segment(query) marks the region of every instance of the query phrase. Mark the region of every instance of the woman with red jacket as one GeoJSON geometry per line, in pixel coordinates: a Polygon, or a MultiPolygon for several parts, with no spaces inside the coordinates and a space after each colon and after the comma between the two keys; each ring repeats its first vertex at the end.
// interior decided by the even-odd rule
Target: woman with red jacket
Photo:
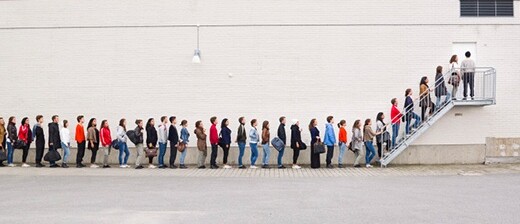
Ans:
{"type": "Polygon", "coordinates": [[[111,133],[109,127],[108,121],[107,120],[103,120],[101,124],[100,137],[101,149],[103,150],[104,154],[103,164],[103,168],[110,168],[110,166],[108,164],[108,158],[110,154],[110,150],[111,148],[110,146],[112,141],[111,137],[111,133]]]}
{"type": "Polygon", "coordinates": [[[343,159],[345,152],[347,148],[347,139],[346,122],[345,120],[341,120],[338,124],[339,132],[338,138],[338,142],[340,150],[338,160],[338,168],[343,168],[343,159]]]}
{"type": "Polygon", "coordinates": [[[22,161],[23,164],[22,167],[31,167],[26,162],[30,145],[32,142],[32,132],[30,129],[29,123],[29,119],[25,116],[22,120],[19,130],[18,138],[25,143],[25,146],[21,149],[23,150],[22,161]]]}

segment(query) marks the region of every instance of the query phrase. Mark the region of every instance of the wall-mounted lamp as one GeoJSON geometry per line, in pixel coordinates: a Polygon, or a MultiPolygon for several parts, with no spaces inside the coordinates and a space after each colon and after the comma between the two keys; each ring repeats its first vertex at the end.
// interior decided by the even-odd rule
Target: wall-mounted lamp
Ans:
{"type": "Polygon", "coordinates": [[[201,62],[201,55],[200,55],[201,53],[199,47],[199,25],[197,25],[197,47],[194,52],[194,55],[192,59],[192,63],[196,64],[200,64],[201,62]]]}

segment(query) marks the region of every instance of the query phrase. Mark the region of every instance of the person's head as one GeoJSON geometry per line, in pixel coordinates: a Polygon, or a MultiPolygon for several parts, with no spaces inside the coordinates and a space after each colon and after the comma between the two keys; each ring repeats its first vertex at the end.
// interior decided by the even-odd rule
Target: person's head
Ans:
{"type": "Polygon", "coordinates": [[[59,116],[57,115],[53,115],[52,118],[51,117],[53,123],[58,123],[59,121],[59,116]]]}
{"type": "Polygon", "coordinates": [[[405,96],[411,96],[413,93],[411,88],[409,88],[405,90],[405,96]]]}
{"type": "Polygon", "coordinates": [[[77,122],[80,123],[84,123],[84,116],[83,115],[79,115],[78,117],[77,115],[77,122]]]}
{"type": "Polygon", "coordinates": [[[309,124],[309,129],[311,129],[317,126],[317,120],[318,119],[315,118],[311,119],[311,120],[309,124]]]}
{"type": "Polygon", "coordinates": [[[252,127],[256,127],[257,125],[257,119],[252,119],[250,122],[252,127]]]}
{"type": "Polygon", "coordinates": [[[210,120],[211,124],[216,125],[218,123],[217,118],[218,117],[214,116],[210,118],[210,120]]]}
{"type": "Polygon", "coordinates": [[[68,128],[68,120],[63,120],[63,126],[64,128],[68,128]]]}
{"type": "Polygon", "coordinates": [[[429,81],[427,77],[428,76],[424,76],[421,78],[420,85],[427,85],[429,81]]]}
{"type": "Polygon", "coordinates": [[[334,117],[332,116],[328,116],[326,120],[327,120],[328,123],[333,124],[334,122],[334,117]]]}
{"type": "Polygon", "coordinates": [[[142,128],[143,126],[143,120],[141,119],[136,119],[135,123],[137,126],[142,128]]]}
{"type": "Polygon", "coordinates": [[[120,126],[126,129],[126,120],[127,119],[124,118],[120,119],[119,124],[119,126],[120,126]]]}
{"type": "Polygon", "coordinates": [[[244,125],[245,123],[246,122],[244,117],[241,117],[238,119],[239,123],[239,124],[244,125]]]}
{"type": "Polygon", "coordinates": [[[154,125],[154,118],[149,118],[146,124],[146,127],[153,127],[154,125]]]}
{"type": "Polygon", "coordinates": [[[229,120],[226,118],[224,118],[221,123],[221,128],[227,127],[229,124],[229,120]]]}
{"type": "Polygon", "coordinates": [[[452,57],[450,59],[450,64],[454,62],[458,62],[458,56],[456,55],[452,55],[452,57]]]}
{"type": "Polygon", "coordinates": [[[466,58],[470,58],[471,56],[471,55],[470,51],[469,51],[465,52],[465,54],[466,58]]]}
{"type": "Polygon", "coordinates": [[[292,124],[298,126],[299,126],[299,120],[297,119],[292,119],[292,124]]]}
{"type": "Polygon", "coordinates": [[[107,120],[102,120],[101,127],[104,128],[109,128],[109,125],[107,120]]]}
{"type": "Polygon", "coordinates": [[[169,120],[172,125],[176,125],[176,117],[174,116],[170,116],[169,120]]]}
{"type": "Polygon", "coordinates": [[[376,117],[376,120],[379,121],[383,121],[383,120],[385,117],[383,112],[379,112],[376,117]]]}
{"type": "Polygon", "coordinates": [[[437,66],[436,70],[436,74],[442,74],[443,67],[439,65],[440,66],[437,66]]]}
{"type": "Polygon", "coordinates": [[[91,118],[88,123],[88,127],[90,128],[91,127],[96,127],[97,125],[97,120],[95,118],[91,118]]]}
{"type": "Polygon", "coordinates": [[[393,106],[397,106],[398,105],[398,101],[397,98],[393,98],[391,99],[391,103],[393,106]]]}
{"type": "Polygon", "coordinates": [[[364,124],[365,126],[370,125],[371,125],[371,119],[366,119],[364,124]]]}
{"type": "Polygon", "coordinates": [[[188,121],[186,120],[182,120],[181,123],[182,128],[183,127],[187,127],[188,123],[188,121]]]}
{"type": "Polygon", "coordinates": [[[12,116],[10,118],[9,116],[8,123],[10,124],[14,124],[12,125],[16,124],[16,117],[12,116]]]}
{"type": "Polygon", "coordinates": [[[262,129],[269,129],[269,121],[265,120],[264,120],[262,125],[262,129]]]}
{"type": "Polygon", "coordinates": [[[285,124],[286,122],[286,118],[287,117],[283,116],[279,118],[279,121],[281,124],[285,124]]]}
{"type": "Polygon", "coordinates": [[[162,116],[160,119],[163,124],[166,124],[168,122],[167,117],[168,116],[162,116]]]}
{"type": "Polygon", "coordinates": [[[361,122],[358,118],[357,121],[356,119],[353,125],[353,129],[358,128],[359,129],[361,125],[361,122]]]}
{"type": "Polygon", "coordinates": [[[197,120],[199,121],[196,121],[195,126],[197,129],[202,128],[203,128],[203,125],[201,120],[197,120]]]}
{"type": "Polygon", "coordinates": [[[3,127],[5,125],[5,121],[4,121],[3,117],[0,117],[0,125],[3,127]]]}
{"type": "Polygon", "coordinates": [[[43,122],[43,118],[45,118],[41,115],[37,115],[36,118],[37,123],[38,123],[42,124],[43,122]]]}
{"type": "Polygon", "coordinates": [[[340,128],[346,126],[346,121],[345,120],[341,120],[338,124],[338,128],[340,128]]]}
{"type": "Polygon", "coordinates": [[[28,117],[24,117],[21,121],[21,125],[24,126],[29,124],[29,120],[28,117]]]}

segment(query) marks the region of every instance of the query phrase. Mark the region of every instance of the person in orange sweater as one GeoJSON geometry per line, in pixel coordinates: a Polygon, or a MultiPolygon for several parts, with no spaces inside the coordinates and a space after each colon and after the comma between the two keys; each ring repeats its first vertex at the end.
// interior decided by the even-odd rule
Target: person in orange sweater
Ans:
{"type": "Polygon", "coordinates": [[[85,137],[85,130],[83,125],[84,121],[84,116],[80,114],[77,118],[78,123],[75,130],[75,139],[77,143],[77,148],[78,148],[76,160],[76,167],[78,168],[82,168],[86,166],[82,164],[83,156],[84,158],[86,144],[85,137]]]}
{"type": "Polygon", "coordinates": [[[341,120],[338,124],[339,132],[338,141],[339,139],[339,146],[340,150],[338,160],[338,168],[343,168],[342,162],[343,164],[343,159],[347,146],[347,132],[345,126],[346,128],[346,122],[345,120],[341,120]]]}

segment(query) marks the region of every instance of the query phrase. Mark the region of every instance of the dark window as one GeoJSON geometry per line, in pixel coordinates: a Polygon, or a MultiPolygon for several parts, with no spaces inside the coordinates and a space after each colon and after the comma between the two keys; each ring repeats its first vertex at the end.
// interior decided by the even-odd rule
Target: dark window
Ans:
{"type": "Polygon", "coordinates": [[[461,17],[494,17],[507,16],[511,17],[514,16],[514,5],[513,0],[460,0],[460,13],[461,17]]]}

